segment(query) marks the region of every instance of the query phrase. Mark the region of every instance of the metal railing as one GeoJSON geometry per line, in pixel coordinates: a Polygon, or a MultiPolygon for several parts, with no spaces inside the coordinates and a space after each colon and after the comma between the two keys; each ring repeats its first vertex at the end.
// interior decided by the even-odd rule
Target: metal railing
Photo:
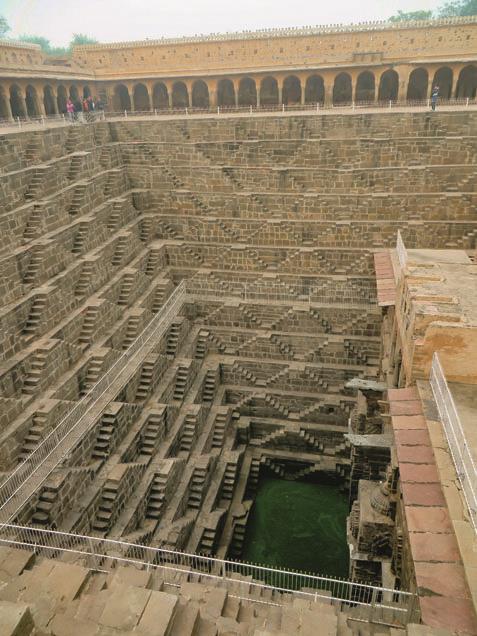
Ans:
{"type": "Polygon", "coordinates": [[[30,117],[25,116],[19,117],[18,116],[11,119],[0,118],[0,130],[3,128],[15,128],[20,131],[26,128],[38,127],[55,126],[76,125],[89,123],[93,123],[97,121],[101,121],[105,119],[105,112],[100,110],[89,112],[79,112],[71,114],[64,113],[51,115],[30,117]]]}
{"type": "Polygon", "coordinates": [[[280,605],[286,600],[282,595],[287,594],[313,601],[331,602],[341,609],[356,610],[356,619],[394,626],[405,625],[413,620],[417,609],[416,596],[408,592],[305,573],[216,558],[107,539],[15,525],[4,525],[0,531],[0,544],[32,550],[46,557],[57,557],[61,552],[77,555],[83,565],[93,570],[109,572],[115,566],[130,564],[149,571],[158,570],[166,585],[178,587],[186,580],[213,584],[229,590],[232,596],[251,601],[280,605]],[[265,589],[275,593],[267,597],[262,594],[265,589]]]}
{"type": "MultiPolygon", "coordinates": [[[[78,112],[72,117],[65,113],[44,116],[30,117],[26,116],[0,119],[0,128],[15,128],[19,129],[35,127],[87,124],[100,120],[111,120],[122,119],[130,117],[141,118],[201,115],[216,116],[232,114],[253,114],[305,112],[334,113],[351,113],[366,110],[377,112],[382,112],[388,110],[394,110],[399,112],[429,110],[431,106],[429,98],[422,100],[392,100],[370,101],[353,101],[337,104],[325,104],[321,102],[316,102],[304,104],[281,104],[242,106],[197,107],[191,106],[159,108],[153,108],[142,111],[136,110],[106,111],[78,112]]],[[[469,98],[454,98],[450,99],[439,99],[437,109],[477,109],[477,100],[469,98]]]]}
{"type": "Polygon", "coordinates": [[[404,244],[400,230],[398,230],[397,235],[396,250],[400,266],[402,272],[406,267],[408,259],[408,255],[407,250],[404,244]]]}
{"type": "Polygon", "coordinates": [[[110,401],[115,398],[114,392],[108,390],[116,383],[125,384],[140,366],[146,356],[167,330],[185,302],[185,286],[182,282],[173,292],[161,309],[132,344],[103,376],[71,410],[24,461],[19,465],[0,486],[0,524],[8,523],[43,482],[94,425],[97,419],[110,401]]]}
{"type": "Polygon", "coordinates": [[[477,467],[472,456],[468,441],[464,432],[456,406],[448,385],[437,353],[434,353],[430,376],[430,383],[453,460],[456,472],[460,482],[474,532],[477,533],[477,467]]]}

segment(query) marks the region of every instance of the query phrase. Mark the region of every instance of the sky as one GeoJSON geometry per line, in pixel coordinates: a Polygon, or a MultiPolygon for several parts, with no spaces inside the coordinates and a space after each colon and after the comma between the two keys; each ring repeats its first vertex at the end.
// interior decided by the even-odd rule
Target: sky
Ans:
{"type": "Polygon", "coordinates": [[[57,46],[67,45],[73,33],[85,33],[103,42],[179,36],[266,28],[355,22],[385,19],[399,10],[409,11],[423,9],[433,9],[442,4],[443,0],[337,0],[331,1],[313,0],[74,0],[0,0],[0,14],[6,17],[12,29],[8,36],[14,37],[24,33],[44,36],[57,46]]]}

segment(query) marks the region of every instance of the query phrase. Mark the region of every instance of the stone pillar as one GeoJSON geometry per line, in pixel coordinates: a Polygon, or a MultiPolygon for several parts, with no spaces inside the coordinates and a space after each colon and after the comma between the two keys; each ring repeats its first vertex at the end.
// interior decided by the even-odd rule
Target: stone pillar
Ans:
{"type": "Polygon", "coordinates": [[[8,120],[9,119],[13,119],[10,101],[9,96],[9,92],[5,90],[3,94],[4,98],[5,107],[6,111],[8,120]]]}
{"type": "Polygon", "coordinates": [[[23,88],[18,92],[19,101],[21,105],[21,108],[25,117],[28,118],[28,112],[26,102],[25,92],[23,92],[27,89],[23,88]]]}
{"type": "Polygon", "coordinates": [[[261,92],[260,82],[256,82],[257,103],[257,108],[260,108],[261,104],[261,92]]]}
{"type": "Polygon", "coordinates": [[[212,109],[216,109],[218,105],[217,89],[217,85],[216,84],[214,85],[208,85],[209,95],[209,107],[212,109]]]}
{"type": "Polygon", "coordinates": [[[427,99],[430,99],[432,94],[433,84],[433,76],[432,72],[428,71],[428,78],[427,95],[427,99]]]}
{"type": "Polygon", "coordinates": [[[131,107],[131,112],[135,112],[136,109],[134,97],[134,87],[132,84],[131,86],[127,85],[128,92],[129,92],[131,107]]]}
{"type": "Polygon", "coordinates": [[[43,94],[43,90],[41,93],[41,95],[40,94],[38,90],[37,89],[36,100],[35,98],[36,104],[36,108],[40,115],[41,116],[46,117],[46,111],[44,103],[44,100],[42,96],[43,94]]]}
{"type": "Polygon", "coordinates": [[[235,79],[233,80],[235,99],[235,106],[238,107],[239,105],[239,93],[240,81],[235,79]]]}
{"type": "Polygon", "coordinates": [[[57,92],[52,86],[51,92],[53,103],[53,114],[58,115],[59,113],[57,98],[57,92]]]}
{"type": "Polygon", "coordinates": [[[331,107],[333,103],[333,93],[334,79],[330,78],[324,78],[324,107],[327,108],[331,107]]]}
{"type": "Polygon", "coordinates": [[[281,105],[283,104],[283,80],[284,79],[281,78],[277,79],[278,89],[278,104],[281,105]]]}

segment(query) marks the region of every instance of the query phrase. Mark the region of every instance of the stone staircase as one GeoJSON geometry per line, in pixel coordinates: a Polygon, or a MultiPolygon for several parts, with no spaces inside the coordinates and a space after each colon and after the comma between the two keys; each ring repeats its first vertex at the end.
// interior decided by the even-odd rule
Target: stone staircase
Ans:
{"type": "Polygon", "coordinates": [[[36,413],[32,419],[32,424],[28,432],[23,441],[22,447],[18,457],[18,462],[21,463],[27,459],[31,452],[33,452],[44,437],[48,420],[47,415],[40,413],[36,413]]]}
{"type": "MultiPolygon", "coordinates": [[[[295,634],[299,636],[358,636],[370,633],[391,636],[391,630],[383,625],[373,627],[365,622],[365,612],[340,612],[323,591],[309,599],[278,592],[269,587],[257,586],[251,578],[235,573],[225,583],[207,573],[192,573],[160,567],[143,570],[128,564],[113,568],[103,567],[101,572],[94,572],[85,567],[86,562],[79,557],[74,561],[51,560],[24,550],[16,550],[2,546],[0,550],[0,560],[4,573],[8,563],[8,572],[0,589],[0,610],[3,636],[51,636],[133,634],[145,636],[173,635],[182,636],[223,636],[239,634],[255,636],[295,634]]],[[[394,629],[392,633],[413,636],[434,633],[410,624],[406,630],[394,629]]],[[[212,539],[212,529],[203,532],[208,545],[212,539]]]]}

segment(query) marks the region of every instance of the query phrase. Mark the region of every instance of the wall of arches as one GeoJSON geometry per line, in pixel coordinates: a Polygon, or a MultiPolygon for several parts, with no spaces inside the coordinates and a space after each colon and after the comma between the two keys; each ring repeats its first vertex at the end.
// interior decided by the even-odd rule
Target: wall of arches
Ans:
{"type": "Polygon", "coordinates": [[[475,98],[477,91],[477,64],[464,66],[438,66],[432,67],[372,69],[352,69],[339,72],[307,73],[299,72],[286,75],[249,75],[219,79],[205,78],[190,80],[164,80],[139,83],[119,83],[111,89],[111,110],[124,111],[158,110],[171,108],[182,109],[191,107],[197,109],[294,105],[344,105],[407,100],[411,103],[428,99],[434,86],[438,85],[441,99],[460,98],[475,98]],[[118,89],[125,93],[120,99],[116,98],[118,89]]]}
{"type": "Polygon", "coordinates": [[[87,84],[68,81],[61,82],[47,80],[43,81],[35,79],[31,81],[0,79],[0,119],[16,119],[37,118],[66,113],[67,100],[71,99],[79,109],[83,100],[89,96],[95,96],[96,87],[91,83],[87,84]]]}
{"type": "Polygon", "coordinates": [[[441,99],[457,98],[475,100],[477,96],[477,64],[460,64],[413,66],[397,66],[390,68],[365,68],[317,72],[298,71],[287,74],[257,74],[220,78],[168,79],[108,82],[53,81],[0,79],[0,119],[31,118],[65,113],[67,100],[71,99],[79,109],[83,98],[100,95],[108,110],[122,112],[193,108],[200,109],[238,107],[277,107],[295,105],[341,105],[396,101],[420,102],[430,98],[433,87],[438,86],[441,99]]]}

